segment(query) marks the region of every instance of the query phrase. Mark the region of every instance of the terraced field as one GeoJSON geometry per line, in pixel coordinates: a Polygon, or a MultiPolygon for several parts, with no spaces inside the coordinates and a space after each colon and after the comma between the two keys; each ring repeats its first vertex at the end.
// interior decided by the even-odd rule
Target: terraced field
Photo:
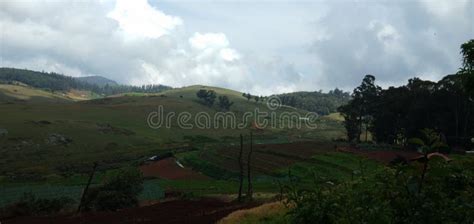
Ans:
{"type": "MultiPolygon", "coordinates": [[[[254,149],[251,161],[251,167],[252,171],[255,176],[282,176],[281,170],[285,170],[294,165],[296,169],[298,166],[320,168],[325,171],[332,169],[340,170],[350,173],[359,167],[359,161],[364,158],[350,154],[334,153],[334,143],[314,142],[301,142],[299,143],[275,144],[262,144],[254,145],[254,149]]],[[[210,150],[204,150],[178,155],[178,158],[185,164],[209,176],[213,176],[223,179],[235,179],[239,171],[237,159],[239,152],[239,147],[229,147],[210,150]]],[[[244,163],[246,163],[249,146],[245,144],[244,153],[244,163]]]]}

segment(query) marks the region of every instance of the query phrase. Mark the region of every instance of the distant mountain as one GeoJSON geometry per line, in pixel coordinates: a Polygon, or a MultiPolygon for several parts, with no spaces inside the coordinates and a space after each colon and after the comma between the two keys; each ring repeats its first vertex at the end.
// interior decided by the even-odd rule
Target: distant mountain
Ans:
{"type": "Polygon", "coordinates": [[[115,86],[119,84],[116,81],[108,79],[104,77],[100,76],[88,76],[86,77],[77,77],[76,79],[82,82],[88,83],[89,84],[93,84],[102,87],[107,85],[111,86],[115,86]]]}
{"type": "Polygon", "coordinates": [[[24,69],[8,68],[0,68],[0,83],[7,84],[15,84],[20,83],[37,88],[50,91],[59,91],[66,92],[72,90],[81,90],[90,91],[97,94],[106,95],[112,95],[131,92],[144,93],[157,93],[166,90],[171,89],[171,87],[157,84],[153,84],[140,86],[122,85],[118,84],[114,81],[98,76],[76,78],[55,73],[50,73],[34,71],[24,69]]]}

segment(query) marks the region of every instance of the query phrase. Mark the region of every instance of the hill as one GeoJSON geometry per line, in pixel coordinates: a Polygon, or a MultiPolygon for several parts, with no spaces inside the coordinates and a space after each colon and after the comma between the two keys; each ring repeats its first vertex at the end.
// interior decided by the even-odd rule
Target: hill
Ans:
{"type": "Polygon", "coordinates": [[[24,175],[34,173],[40,176],[58,172],[86,172],[93,161],[101,161],[102,167],[114,167],[169,151],[178,147],[210,147],[214,145],[225,145],[237,143],[239,134],[248,134],[252,129],[260,142],[274,143],[310,139],[329,140],[343,136],[342,126],[339,122],[323,118],[317,121],[318,128],[314,129],[289,127],[285,126],[285,119],[280,119],[280,115],[285,112],[294,112],[304,117],[307,111],[287,107],[283,107],[271,111],[264,102],[247,101],[240,92],[226,89],[204,86],[192,86],[183,88],[169,90],[156,94],[130,93],[116,96],[63,104],[56,103],[48,104],[32,104],[27,107],[20,103],[0,104],[0,110],[10,116],[0,118],[0,126],[8,131],[8,138],[0,138],[0,161],[5,165],[0,167],[0,173],[15,173],[24,175]],[[216,105],[210,107],[203,105],[195,95],[199,89],[214,90],[218,96],[226,95],[234,102],[229,111],[235,115],[236,125],[244,124],[241,128],[226,127],[222,121],[211,120],[211,127],[203,129],[196,126],[193,119],[200,112],[209,114],[211,118],[221,111],[216,105]],[[245,113],[257,110],[261,112],[275,112],[275,127],[270,126],[261,131],[255,130],[252,126],[251,121],[253,114],[247,119],[243,117],[245,113]],[[164,126],[157,128],[150,127],[147,121],[149,114],[155,112],[162,105],[164,116],[174,113],[169,127],[164,126]],[[190,122],[194,127],[189,129],[178,126],[177,116],[183,112],[191,114],[190,122]],[[57,142],[57,136],[68,140],[57,142]],[[32,156],[37,159],[18,159],[32,156]]]}
{"type": "Polygon", "coordinates": [[[104,85],[115,86],[119,84],[116,81],[108,79],[104,77],[100,76],[88,76],[86,77],[77,77],[76,79],[82,82],[95,85],[102,87],[106,86],[104,85]]]}
{"type": "Polygon", "coordinates": [[[55,93],[46,91],[39,89],[26,86],[16,85],[12,85],[0,84],[0,103],[8,103],[8,104],[21,102],[48,103],[60,103],[71,102],[73,99],[64,94],[60,93],[55,93]]]}
{"type": "Polygon", "coordinates": [[[50,91],[60,91],[67,92],[71,90],[78,90],[89,91],[101,95],[111,95],[129,92],[154,93],[160,92],[164,90],[171,89],[171,87],[160,85],[131,86],[127,85],[106,85],[102,86],[95,83],[89,83],[92,82],[110,82],[111,80],[107,81],[102,78],[86,78],[87,81],[55,73],[38,72],[24,69],[8,68],[0,68],[0,83],[7,84],[21,83],[37,88],[50,91]]]}
{"type": "Polygon", "coordinates": [[[327,93],[323,93],[322,91],[306,92],[297,92],[281,94],[277,95],[281,100],[282,104],[290,106],[299,108],[310,111],[315,112],[321,115],[326,115],[337,112],[337,108],[348,103],[351,98],[349,93],[344,91],[337,89],[332,90],[327,93]]]}

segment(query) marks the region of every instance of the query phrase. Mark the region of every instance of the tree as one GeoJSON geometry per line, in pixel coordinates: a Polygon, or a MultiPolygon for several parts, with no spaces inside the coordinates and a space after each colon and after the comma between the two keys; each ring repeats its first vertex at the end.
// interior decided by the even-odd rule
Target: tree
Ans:
{"type": "Polygon", "coordinates": [[[233,104],[233,102],[231,102],[227,96],[219,96],[218,99],[219,100],[218,105],[221,109],[225,110],[229,110],[230,108],[233,104]]]}
{"type": "Polygon", "coordinates": [[[467,42],[461,45],[461,53],[463,60],[462,62],[463,66],[460,71],[459,73],[463,75],[464,77],[464,85],[468,93],[472,96],[474,96],[474,39],[472,39],[467,42]]]}
{"type": "Polygon", "coordinates": [[[339,107],[338,111],[341,113],[344,118],[344,125],[346,129],[347,138],[349,138],[347,140],[351,142],[355,140],[359,140],[360,133],[359,124],[360,123],[359,118],[360,117],[357,108],[352,105],[353,104],[350,104],[339,107]]]}
{"type": "Polygon", "coordinates": [[[138,206],[138,196],[143,189],[143,177],[141,173],[138,169],[130,167],[131,168],[123,168],[115,175],[106,180],[104,184],[96,188],[92,188],[86,197],[86,201],[85,208],[99,210],[107,210],[112,211],[129,207],[138,206]]]}
{"type": "Polygon", "coordinates": [[[252,95],[249,93],[248,93],[244,96],[246,97],[248,101],[252,98],[252,95]]]}
{"type": "Polygon", "coordinates": [[[373,116],[375,112],[376,106],[376,102],[377,98],[380,94],[381,90],[381,87],[375,85],[375,77],[372,75],[366,75],[363,80],[360,86],[355,89],[353,96],[356,101],[360,104],[360,118],[359,116],[360,124],[360,132],[362,132],[362,124],[365,123],[365,141],[367,141],[369,128],[372,128],[373,120],[373,116]]]}
{"type": "Polygon", "coordinates": [[[201,89],[196,93],[196,95],[201,101],[202,99],[203,104],[211,108],[215,101],[216,95],[215,91],[211,90],[207,90],[201,89]]]}
{"type": "Polygon", "coordinates": [[[259,96],[255,96],[254,98],[256,103],[257,102],[261,99],[260,98],[259,96]]]}
{"type": "Polygon", "coordinates": [[[360,86],[354,89],[352,96],[352,100],[350,100],[347,106],[342,106],[339,110],[345,118],[345,125],[347,132],[348,138],[350,141],[355,140],[360,141],[360,135],[362,132],[363,124],[365,124],[365,141],[367,141],[369,128],[372,128],[373,121],[373,117],[375,114],[376,107],[376,103],[381,91],[380,87],[375,85],[375,77],[371,75],[366,75],[363,80],[360,86]],[[357,127],[360,130],[356,130],[357,127]]]}

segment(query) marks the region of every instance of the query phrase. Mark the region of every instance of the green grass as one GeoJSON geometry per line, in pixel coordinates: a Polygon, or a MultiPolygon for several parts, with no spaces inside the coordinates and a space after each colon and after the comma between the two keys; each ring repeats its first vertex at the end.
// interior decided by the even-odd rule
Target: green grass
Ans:
{"type": "Polygon", "coordinates": [[[11,103],[18,102],[43,103],[64,103],[73,101],[72,99],[63,94],[59,92],[51,92],[30,87],[27,86],[15,85],[0,84],[0,102],[7,102],[11,103]]]}
{"type": "Polygon", "coordinates": [[[321,154],[313,156],[311,160],[307,162],[303,162],[295,164],[287,169],[283,169],[278,172],[278,175],[286,177],[290,171],[292,177],[296,177],[301,183],[312,183],[315,176],[324,178],[328,180],[339,182],[352,178],[355,175],[371,175],[382,169],[383,165],[375,161],[369,160],[360,156],[353,155],[353,154],[338,152],[333,152],[329,153],[321,154]]]}
{"type": "MultiPolygon", "coordinates": [[[[77,185],[63,184],[53,182],[45,184],[37,184],[33,183],[29,184],[11,184],[5,185],[0,188],[0,207],[2,207],[16,202],[22,197],[24,193],[33,193],[36,197],[41,198],[47,198],[68,197],[72,199],[77,203],[79,202],[84,188],[86,184],[77,185]]],[[[156,200],[160,199],[164,197],[164,191],[159,180],[145,180],[143,186],[143,190],[139,196],[139,200],[156,200]]],[[[91,186],[98,185],[96,183],[91,186]]]]}
{"type": "MultiPolygon", "coordinates": [[[[26,192],[32,192],[41,197],[49,197],[55,192],[61,192],[55,196],[67,195],[76,200],[85,183],[94,162],[99,162],[99,170],[94,177],[93,184],[100,184],[108,173],[127,165],[136,165],[150,156],[164,153],[183,146],[193,146],[197,151],[177,154],[178,158],[187,166],[194,168],[215,179],[204,181],[176,181],[155,179],[145,181],[145,189],[140,198],[143,200],[160,198],[166,189],[181,190],[199,195],[235,193],[237,188],[236,173],[221,166],[225,159],[217,153],[209,153],[213,161],[204,160],[197,155],[202,152],[207,152],[239,144],[239,134],[248,135],[251,130],[249,121],[244,129],[219,128],[183,130],[174,123],[170,128],[151,129],[145,121],[149,113],[156,111],[159,105],[163,106],[165,115],[185,111],[190,113],[207,112],[212,116],[220,110],[215,104],[211,109],[200,103],[195,94],[200,89],[212,89],[219,95],[227,95],[234,104],[230,111],[236,114],[237,123],[241,123],[243,114],[257,108],[262,112],[271,112],[263,102],[247,101],[240,92],[221,88],[194,86],[170,90],[157,94],[145,94],[131,93],[112,97],[76,102],[67,96],[27,87],[17,86],[3,86],[0,90],[0,128],[8,129],[8,135],[0,138],[0,205],[16,200],[26,192]],[[73,140],[69,145],[52,145],[47,143],[48,135],[57,133],[73,140]],[[101,127],[112,127],[105,132],[101,127]]],[[[344,135],[342,125],[332,120],[322,118],[318,123],[318,129],[313,130],[307,129],[268,128],[263,132],[255,135],[254,143],[288,143],[296,141],[313,140],[329,141],[344,135]]],[[[254,192],[275,192],[279,191],[275,181],[278,177],[267,175],[255,175],[254,192]]],[[[307,112],[287,107],[283,107],[273,112],[278,115],[284,112],[297,112],[303,115],[307,112]]],[[[94,98],[99,96],[87,96],[94,98]]]]}
{"type": "MultiPolygon", "coordinates": [[[[188,144],[206,147],[207,143],[214,144],[237,144],[239,134],[250,132],[249,128],[241,129],[222,128],[200,129],[195,128],[188,130],[179,128],[176,123],[170,128],[153,129],[148,126],[146,119],[149,113],[157,110],[158,105],[163,105],[165,115],[170,112],[180,112],[185,111],[195,114],[199,112],[208,112],[211,116],[219,111],[217,107],[209,108],[200,103],[194,93],[202,86],[192,86],[184,88],[166,91],[156,96],[144,96],[137,94],[63,104],[55,103],[28,103],[0,104],[0,110],[5,116],[0,116],[0,128],[6,128],[9,133],[7,137],[0,138],[0,163],[5,165],[0,166],[0,175],[8,175],[17,173],[41,176],[63,172],[65,167],[70,167],[72,172],[83,172],[89,168],[93,162],[98,161],[105,168],[116,168],[168,150],[183,144],[188,144]],[[46,143],[48,136],[54,133],[58,133],[72,139],[72,143],[67,146],[55,146],[46,143]],[[135,133],[131,135],[125,135],[119,132],[102,132],[99,126],[104,124],[108,124],[116,130],[123,130],[135,133]],[[46,125],[37,124],[43,121],[51,123],[46,125]]],[[[302,130],[273,128],[266,129],[256,141],[267,142],[288,142],[309,139],[318,139],[331,140],[343,134],[341,125],[330,121],[321,120],[319,128],[315,130],[301,129],[302,130]]],[[[238,92],[219,88],[212,88],[220,95],[228,95],[235,104],[231,109],[236,115],[238,124],[243,122],[241,118],[245,112],[258,108],[262,111],[270,112],[264,103],[248,101],[238,92]]],[[[304,114],[304,112],[289,108],[281,108],[275,112],[279,114],[292,111],[304,114]]]]}

